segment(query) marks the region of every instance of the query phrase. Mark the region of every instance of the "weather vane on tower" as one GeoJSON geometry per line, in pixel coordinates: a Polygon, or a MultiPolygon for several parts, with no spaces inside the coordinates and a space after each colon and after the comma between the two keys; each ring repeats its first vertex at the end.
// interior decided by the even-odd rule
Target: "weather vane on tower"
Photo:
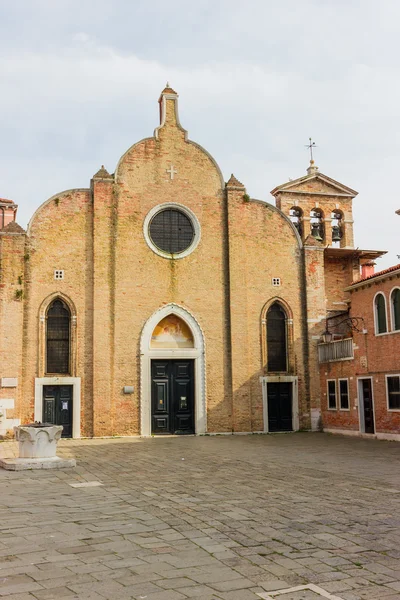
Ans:
{"type": "Polygon", "coordinates": [[[314,162],[313,155],[313,148],[317,147],[315,143],[314,141],[313,143],[311,136],[309,139],[309,144],[304,146],[310,150],[310,162],[312,163],[314,162]]]}

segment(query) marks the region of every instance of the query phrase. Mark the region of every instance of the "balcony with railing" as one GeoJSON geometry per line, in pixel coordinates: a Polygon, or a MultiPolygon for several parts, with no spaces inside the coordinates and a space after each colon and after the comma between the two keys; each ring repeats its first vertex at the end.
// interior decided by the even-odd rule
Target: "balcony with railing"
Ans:
{"type": "Polygon", "coordinates": [[[318,345],[318,353],[319,363],[333,362],[335,361],[350,360],[354,358],[353,339],[352,337],[326,343],[322,343],[318,345]]]}

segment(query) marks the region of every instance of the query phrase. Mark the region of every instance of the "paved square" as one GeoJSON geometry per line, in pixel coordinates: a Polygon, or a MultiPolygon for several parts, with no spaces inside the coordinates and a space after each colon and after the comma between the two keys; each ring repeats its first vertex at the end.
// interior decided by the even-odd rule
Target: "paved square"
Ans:
{"type": "MultiPolygon", "coordinates": [[[[77,459],[78,466],[72,470],[11,472],[0,470],[0,597],[16,600],[105,599],[176,600],[191,598],[206,600],[258,600],[269,595],[279,599],[311,600],[321,595],[312,589],[273,596],[273,592],[311,584],[342,600],[357,600],[369,598],[400,599],[400,444],[317,434],[300,433],[283,435],[219,436],[138,439],[70,440],[61,441],[59,456],[77,459]]],[[[0,443],[0,456],[11,456],[14,443],[0,443]]]]}

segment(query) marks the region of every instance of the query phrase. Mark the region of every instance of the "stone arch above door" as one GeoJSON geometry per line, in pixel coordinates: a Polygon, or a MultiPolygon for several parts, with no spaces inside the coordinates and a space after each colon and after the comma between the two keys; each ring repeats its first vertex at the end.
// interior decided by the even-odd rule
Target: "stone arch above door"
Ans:
{"type": "Polygon", "coordinates": [[[194,361],[195,389],[195,434],[206,433],[206,389],[205,366],[205,345],[203,332],[196,318],[186,309],[176,304],[171,303],[154,312],[152,316],[148,319],[143,328],[140,342],[141,364],[140,394],[141,434],[145,436],[151,435],[151,361],[158,359],[172,360],[189,359],[194,361]],[[174,330],[158,342],[154,340],[153,335],[159,333],[158,327],[167,326],[169,322],[174,330]]]}

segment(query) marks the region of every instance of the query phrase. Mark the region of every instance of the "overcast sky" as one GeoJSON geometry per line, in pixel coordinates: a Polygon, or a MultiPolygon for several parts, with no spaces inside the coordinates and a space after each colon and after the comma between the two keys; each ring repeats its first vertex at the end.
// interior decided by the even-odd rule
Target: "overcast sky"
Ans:
{"type": "Polygon", "coordinates": [[[390,250],[378,263],[378,269],[398,263],[400,219],[393,211],[400,208],[397,174],[400,167],[400,6],[399,0],[195,0],[16,0],[0,0],[0,196],[19,203],[18,222],[25,227],[35,209],[47,198],[67,188],[89,187],[90,179],[102,164],[112,173],[121,155],[134,143],[151,135],[158,124],[158,97],[167,80],[180,95],[180,118],[191,139],[203,145],[218,161],[226,181],[232,172],[244,183],[250,196],[272,202],[269,191],[279,184],[305,174],[309,158],[305,146],[310,136],[316,141],[315,159],[320,171],[360,192],[354,203],[356,247],[390,250]]]}

